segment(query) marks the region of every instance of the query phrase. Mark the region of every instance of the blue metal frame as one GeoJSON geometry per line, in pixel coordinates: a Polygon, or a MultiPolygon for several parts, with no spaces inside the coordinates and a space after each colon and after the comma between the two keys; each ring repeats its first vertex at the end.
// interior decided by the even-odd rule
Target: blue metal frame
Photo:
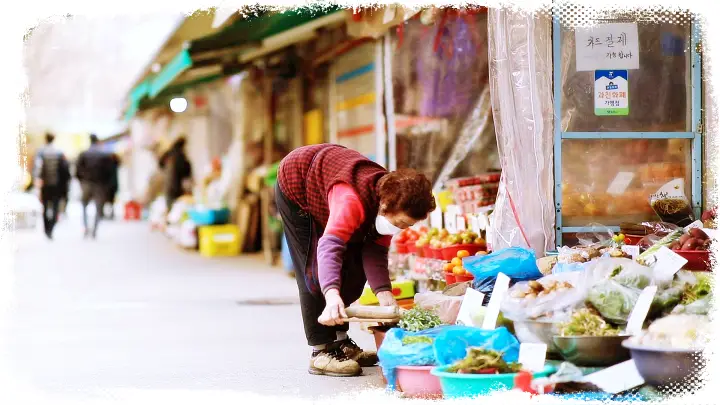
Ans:
{"type": "MultiPolygon", "coordinates": [[[[694,21],[691,26],[691,67],[690,71],[691,79],[691,132],[563,132],[561,126],[562,102],[562,78],[561,74],[562,42],[562,32],[558,14],[554,12],[553,21],[553,56],[554,130],[554,175],[556,223],[555,227],[556,239],[556,245],[561,245],[563,233],[571,233],[592,231],[592,227],[562,227],[562,139],[692,139],[692,155],[691,198],[694,211],[696,216],[700,216],[702,205],[702,114],[702,74],[701,55],[698,51],[699,43],[699,25],[694,21]]],[[[616,233],[620,230],[618,226],[607,227],[616,233]]]]}

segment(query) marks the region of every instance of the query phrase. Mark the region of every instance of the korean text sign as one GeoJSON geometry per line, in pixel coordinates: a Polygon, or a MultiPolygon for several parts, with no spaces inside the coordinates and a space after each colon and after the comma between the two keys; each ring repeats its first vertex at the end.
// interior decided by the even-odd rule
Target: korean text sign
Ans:
{"type": "Polygon", "coordinates": [[[610,23],[575,29],[576,53],[576,71],[611,70],[626,70],[639,69],[639,40],[637,23],[610,23]]]}

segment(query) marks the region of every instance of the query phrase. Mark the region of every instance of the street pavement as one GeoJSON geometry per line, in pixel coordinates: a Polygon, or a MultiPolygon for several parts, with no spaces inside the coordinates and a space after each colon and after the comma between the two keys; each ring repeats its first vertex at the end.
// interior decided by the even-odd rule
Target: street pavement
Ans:
{"type": "MultiPolygon", "coordinates": [[[[54,241],[46,240],[40,229],[17,231],[14,236],[14,302],[7,327],[7,362],[14,377],[42,392],[67,398],[94,398],[118,389],[187,390],[218,390],[313,399],[370,388],[380,392],[382,385],[379,368],[365,369],[362,377],[345,379],[311,376],[307,373],[309,351],[303,333],[295,281],[279,267],[270,267],[257,255],[223,259],[208,259],[176,247],[161,234],[151,232],[148,223],[102,222],[97,241],[83,240],[81,221],[76,207],[70,211],[70,218],[58,224],[54,241]]],[[[363,348],[374,349],[373,336],[355,327],[350,334],[363,348]]]]}

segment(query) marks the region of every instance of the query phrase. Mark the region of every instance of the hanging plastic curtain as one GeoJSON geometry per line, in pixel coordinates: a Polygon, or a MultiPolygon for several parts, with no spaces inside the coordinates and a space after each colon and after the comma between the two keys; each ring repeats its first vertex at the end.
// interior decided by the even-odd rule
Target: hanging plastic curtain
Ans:
{"type": "Polygon", "coordinates": [[[489,23],[491,89],[494,120],[502,171],[502,176],[496,206],[490,220],[489,241],[494,251],[511,246],[530,247],[540,256],[554,248],[553,142],[552,58],[551,47],[551,22],[549,17],[542,17],[524,12],[494,8],[489,11],[489,23]]]}
{"type": "Polygon", "coordinates": [[[495,165],[492,157],[496,152],[492,122],[488,115],[477,109],[489,109],[489,102],[482,102],[483,91],[488,87],[487,32],[487,16],[484,9],[470,8],[455,9],[429,9],[399,27],[392,35],[392,79],[397,141],[397,164],[398,168],[409,167],[422,171],[435,182],[443,169],[446,174],[454,174],[460,164],[465,172],[480,173],[495,165]],[[459,147],[464,153],[452,153],[459,147]],[[463,132],[474,136],[463,138],[463,132]],[[424,18],[426,14],[433,18],[424,18]]]}

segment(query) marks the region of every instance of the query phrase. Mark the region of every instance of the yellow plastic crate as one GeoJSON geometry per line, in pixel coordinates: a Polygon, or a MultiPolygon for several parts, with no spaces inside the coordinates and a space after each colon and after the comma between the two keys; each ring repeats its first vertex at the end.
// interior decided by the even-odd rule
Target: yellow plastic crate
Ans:
{"type": "MultiPolygon", "coordinates": [[[[410,280],[407,281],[393,282],[392,287],[393,297],[397,300],[413,298],[415,294],[414,282],[410,280]]],[[[358,302],[362,305],[373,305],[379,303],[378,299],[369,287],[366,287],[358,302]]]]}
{"type": "Polygon", "coordinates": [[[204,226],[199,228],[198,237],[199,235],[199,248],[201,256],[210,257],[218,257],[237,256],[240,252],[240,238],[238,226],[231,224],[224,225],[204,226]]]}

